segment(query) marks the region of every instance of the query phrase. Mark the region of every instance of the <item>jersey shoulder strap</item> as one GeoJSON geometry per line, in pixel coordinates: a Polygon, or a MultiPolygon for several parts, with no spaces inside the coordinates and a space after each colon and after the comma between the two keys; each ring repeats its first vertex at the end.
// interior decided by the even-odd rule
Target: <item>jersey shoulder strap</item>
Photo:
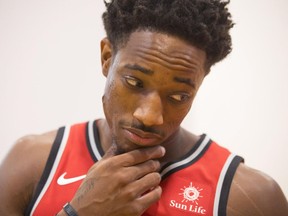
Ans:
{"type": "Polygon", "coordinates": [[[44,215],[54,215],[59,212],[65,203],[71,200],[89,169],[95,162],[88,148],[87,134],[88,130],[88,123],[82,123],[71,126],[61,127],[58,131],[43,173],[34,196],[31,201],[25,215],[44,215]]]}
{"type": "Polygon", "coordinates": [[[239,164],[244,160],[240,157],[233,154],[213,141],[206,135],[202,135],[200,139],[187,155],[181,159],[165,166],[162,170],[161,174],[163,179],[161,183],[162,191],[161,199],[154,205],[149,208],[142,216],[150,216],[154,215],[161,216],[172,216],[204,215],[225,216],[228,197],[230,188],[234,174],[239,164]]]}

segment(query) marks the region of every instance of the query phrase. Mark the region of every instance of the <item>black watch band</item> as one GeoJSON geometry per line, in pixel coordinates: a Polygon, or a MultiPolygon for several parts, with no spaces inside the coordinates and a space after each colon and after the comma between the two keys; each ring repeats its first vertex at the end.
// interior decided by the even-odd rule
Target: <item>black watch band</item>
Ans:
{"type": "Polygon", "coordinates": [[[67,203],[63,206],[63,209],[68,216],[78,216],[77,212],[76,212],[72,206],[71,206],[69,202],[67,203]]]}

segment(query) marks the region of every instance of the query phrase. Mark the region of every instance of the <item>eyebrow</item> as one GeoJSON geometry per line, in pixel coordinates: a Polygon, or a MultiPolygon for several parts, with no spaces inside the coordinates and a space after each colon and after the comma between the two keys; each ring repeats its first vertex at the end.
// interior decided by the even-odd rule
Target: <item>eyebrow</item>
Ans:
{"type": "Polygon", "coordinates": [[[128,69],[135,70],[139,71],[145,74],[151,75],[155,72],[151,70],[143,67],[139,65],[135,64],[131,65],[132,64],[126,64],[124,67],[128,69]]]}
{"type": "MultiPolygon", "coordinates": [[[[152,75],[154,72],[154,71],[143,67],[137,64],[126,64],[124,67],[131,70],[136,70],[143,73],[148,75],[152,75]]],[[[195,88],[195,83],[189,78],[174,77],[174,81],[181,83],[187,84],[188,85],[195,89],[196,87],[195,88]]]]}
{"type": "Polygon", "coordinates": [[[195,84],[190,78],[186,78],[174,77],[174,81],[186,84],[190,86],[195,89],[195,84]]]}

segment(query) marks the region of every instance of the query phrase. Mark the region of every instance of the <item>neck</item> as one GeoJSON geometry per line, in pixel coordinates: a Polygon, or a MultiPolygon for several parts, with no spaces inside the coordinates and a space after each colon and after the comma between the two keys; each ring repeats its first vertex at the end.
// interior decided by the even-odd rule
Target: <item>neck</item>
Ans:
{"type": "Polygon", "coordinates": [[[106,120],[105,119],[101,119],[97,121],[97,126],[99,133],[99,137],[102,149],[106,153],[107,150],[111,147],[112,141],[112,134],[111,134],[109,126],[106,120]]]}
{"type": "Polygon", "coordinates": [[[166,141],[168,142],[162,143],[166,150],[166,153],[164,157],[160,159],[161,166],[163,166],[166,164],[180,159],[190,151],[197,142],[199,140],[199,136],[194,135],[182,128],[180,128],[166,141]]]}

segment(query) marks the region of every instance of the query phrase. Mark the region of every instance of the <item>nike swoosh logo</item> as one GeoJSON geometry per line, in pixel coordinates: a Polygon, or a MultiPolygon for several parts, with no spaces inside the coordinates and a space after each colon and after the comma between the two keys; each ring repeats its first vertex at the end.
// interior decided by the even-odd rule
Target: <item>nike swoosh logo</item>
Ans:
{"type": "Polygon", "coordinates": [[[87,175],[83,175],[75,177],[69,178],[65,178],[65,175],[68,173],[66,172],[62,174],[57,180],[58,185],[65,185],[73,183],[81,180],[85,178],[86,176],[87,175]]]}

